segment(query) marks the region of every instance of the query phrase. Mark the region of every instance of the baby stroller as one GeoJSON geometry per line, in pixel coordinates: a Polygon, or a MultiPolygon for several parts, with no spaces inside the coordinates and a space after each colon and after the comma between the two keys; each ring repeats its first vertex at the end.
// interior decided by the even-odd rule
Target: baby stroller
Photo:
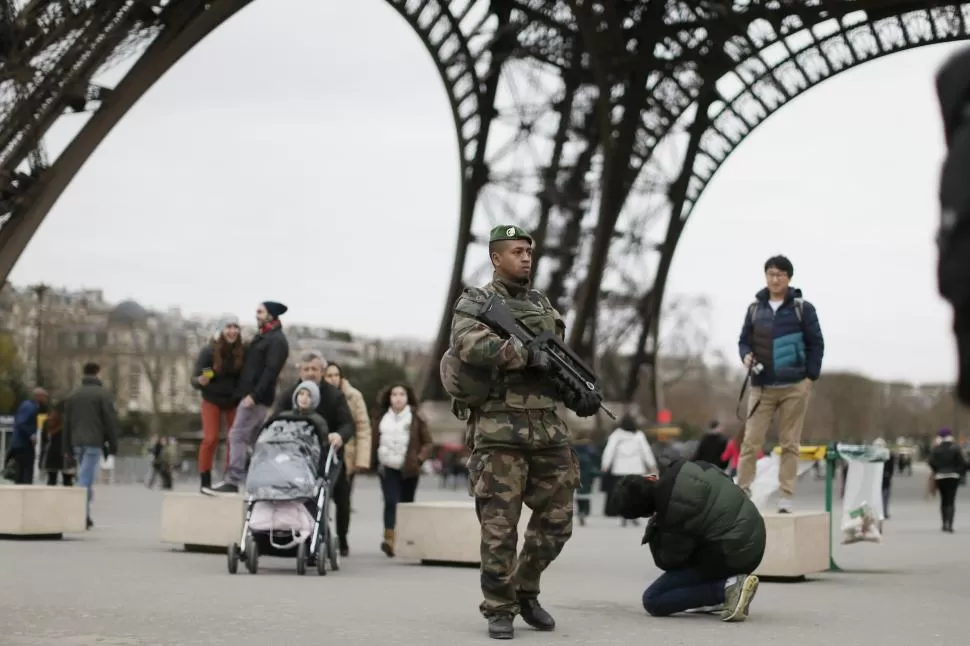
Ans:
{"type": "Polygon", "coordinates": [[[330,446],[324,464],[320,466],[320,459],[326,436],[326,426],[322,419],[286,412],[272,418],[261,430],[255,443],[247,477],[245,519],[240,541],[228,547],[228,569],[231,574],[237,573],[239,561],[243,558],[250,573],[256,575],[260,555],[295,558],[299,576],[305,574],[308,565],[315,565],[319,575],[325,575],[328,569],[339,570],[339,555],[336,538],[331,529],[329,514],[332,485],[340,475],[341,467],[335,450],[330,446]]]}

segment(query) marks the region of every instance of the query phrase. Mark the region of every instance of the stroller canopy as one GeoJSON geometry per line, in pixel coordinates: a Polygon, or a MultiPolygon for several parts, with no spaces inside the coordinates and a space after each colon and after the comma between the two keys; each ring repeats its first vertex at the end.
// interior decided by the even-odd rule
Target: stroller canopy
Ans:
{"type": "Polygon", "coordinates": [[[317,415],[304,415],[292,412],[284,412],[269,420],[260,432],[254,446],[246,483],[246,492],[256,500],[280,501],[309,499],[314,497],[323,446],[322,440],[327,434],[326,423],[317,415]]]}

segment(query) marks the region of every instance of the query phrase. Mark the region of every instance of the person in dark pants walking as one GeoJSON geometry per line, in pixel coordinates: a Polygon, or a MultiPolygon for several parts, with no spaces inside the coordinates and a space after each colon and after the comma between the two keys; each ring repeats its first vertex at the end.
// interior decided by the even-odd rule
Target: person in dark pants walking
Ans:
{"type": "Polygon", "coordinates": [[[347,535],[349,531],[351,508],[351,500],[355,473],[370,470],[372,432],[369,413],[363,395],[343,375],[341,367],[334,363],[325,363],[324,379],[331,385],[341,390],[345,397],[354,423],[354,437],[344,446],[344,476],[339,479],[334,488],[334,500],[336,515],[336,528],[341,556],[349,556],[349,545],[347,535]]]}
{"type": "Polygon", "coordinates": [[[35,388],[30,399],[24,401],[16,408],[11,446],[4,461],[14,460],[16,466],[14,484],[33,484],[36,453],[34,441],[38,430],[37,425],[38,416],[46,407],[48,399],[48,393],[43,388],[35,388]]]}
{"type": "Polygon", "coordinates": [[[69,454],[69,447],[64,446],[63,419],[65,404],[63,400],[55,406],[43,425],[41,432],[41,443],[42,451],[39,461],[40,469],[47,472],[47,486],[56,486],[59,473],[64,487],[73,487],[76,470],[73,456],[69,454]]]}
{"type": "MultiPolygon", "coordinates": [[[[273,410],[273,414],[292,409],[294,394],[301,383],[309,381],[318,385],[320,396],[316,411],[325,421],[329,430],[328,441],[337,452],[337,458],[343,461],[347,443],[354,439],[355,427],[353,417],[346,398],[341,389],[330,384],[323,378],[326,362],[320,353],[312,351],[301,356],[299,365],[300,381],[281,392],[273,410]]],[[[333,485],[333,497],[337,517],[338,537],[342,528],[344,532],[344,541],[346,541],[346,527],[345,523],[349,523],[349,490],[346,476],[342,471],[333,485]],[[342,518],[339,500],[346,501],[346,510],[347,516],[342,518]]],[[[346,551],[341,549],[342,554],[346,551]]]]}
{"type": "MultiPolygon", "coordinates": [[[[895,471],[897,456],[892,451],[884,463],[881,490],[883,505],[883,515],[884,519],[890,519],[890,500],[892,480],[895,471]]],[[[872,444],[878,448],[886,448],[887,444],[882,438],[877,438],[872,444]]]]}
{"type": "Polygon", "coordinates": [[[394,557],[394,535],[397,505],[414,501],[422,464],[431,455],[432,439],[426,422],[419,412],[417,399],[410,387],[400,384],[393,384],[381,393],[377,412],[372,425],[374,434],[372,445],[374,452],[373,463],[377,465],[384,502],[384,535],[380,548],[389,557],[394,557]]]}
{"type": "Polygon", "coordinates": [[[968,465],[962,450],[953,440],[952,432],[946,427],[937,432],[941,442],[933,448],[928,462],[933,474],[937,490],[940,496],[940,504],[942,524],[942,531],[952,533],[955,513],[955,501],[960,479],[966,471],[968,465]]]}

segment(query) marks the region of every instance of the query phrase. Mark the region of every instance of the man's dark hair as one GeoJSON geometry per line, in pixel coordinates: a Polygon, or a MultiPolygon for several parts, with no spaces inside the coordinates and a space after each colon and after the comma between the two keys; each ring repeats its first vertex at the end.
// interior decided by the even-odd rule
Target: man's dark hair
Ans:
{"type": "Polygon", "coordinates": [[[787,274],[789,278],[792,278],[794,271],[792,262],[785,255],[776,255],[767,259],[764,265],[764,271],[766,272],[770,269],[775,269],[783,272],[787,274]]]}
{"type": "Polygon", "coordinates": [[[93,362],[89,362],[84,364],[82,371],[84,376],[95,376],[99,374],[101,370],[100,364],[93,362]]]}
{"type": "Polygon", "coordinates": [[[502,253],[507,245],[508,240],[499,240],[490,242],[488,246],[489,259],[491,259],[493,253],[502,253]]]}

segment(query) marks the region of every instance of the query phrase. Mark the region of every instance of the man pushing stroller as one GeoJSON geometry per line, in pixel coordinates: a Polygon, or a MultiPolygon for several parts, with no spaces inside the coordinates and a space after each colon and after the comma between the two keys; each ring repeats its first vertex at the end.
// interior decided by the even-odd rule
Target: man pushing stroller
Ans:
{"type": "Polygon", "coordinates": [[[247,513],[241,541],[229,546],[229,571],[235,573],[240,556],[245,556],[247,569],[255,575],[260,554],[296,558],[298,574],[303,574],[308,564],[316,564],[320,574],[325,574],[328,565],[334,570],[339,567],[336,544],[329,526],[328,509],[333,481],[340,476],[339,435],[329,433],[326,421],[316,410],[321,398],[317,384],[311,381],[303,381],[294,389],[292,400],[293,409],[280,412],[269,419],[257,435],[246,483],[247,513]]]}

